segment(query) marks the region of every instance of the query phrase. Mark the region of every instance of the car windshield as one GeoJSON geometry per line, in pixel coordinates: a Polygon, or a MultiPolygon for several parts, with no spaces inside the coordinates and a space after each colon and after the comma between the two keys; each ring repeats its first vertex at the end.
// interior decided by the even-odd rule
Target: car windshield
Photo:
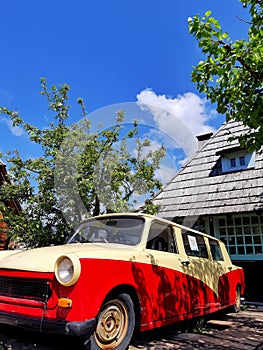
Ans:
{"type": "Polygon", "coordinates": [[[101,218],[91,219],[82,223],[79,228],[73,236],[69,239],[68,243],[107,243],[122,244],[126,245],[133,246],[137,245],[141,240],[144,224],[144,218],[128,216],[114,216],[110,217],[105,217],[101,218]]]}

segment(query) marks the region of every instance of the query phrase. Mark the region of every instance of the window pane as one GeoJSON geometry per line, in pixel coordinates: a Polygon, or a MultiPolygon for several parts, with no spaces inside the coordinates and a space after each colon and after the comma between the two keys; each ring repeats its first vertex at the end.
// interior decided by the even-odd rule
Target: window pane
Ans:
{"type": "Polygon", "coordinates": [[[229,251],[230,255],[236,255],[236,247],[231,246],[230,248],[229,246],[229,251]]]}
{"type": "Polygon", "coordinates": [[[253,248],[253,246],[246,246],[246,254],[253,254],[254,253],[253,248]]]}
{"type": "Polygon", "coordinates": [[[261,237],[259,236],[254,236],[254,244],[261,244],[261,237]]]}
{"type": "Polygon", "coordinates": [[[245,243],[248,244],[252,244],[252,236],[245,236],[245,243]]]}
{"type": "Polygon", "coordinates": [[[211,252],[213,259],[213,260],[222,261],[223,259],[223,258],[220,246],[218,242],[214,240],[209,240],[211,252]]]}
{"type": "Polygon", "coordinates": [[[245,157],[244,156],[240,156],[239,158],[239,162],[240,166],[245,166],[245,157]]]}
{"type": "Polygon", "coordinates": [[[226,229],[225,228],[221,228],[219,229],[220,235],[220,236],[223,235],[227,234],[226,233],[226,229]]]}
{"type": "Polygon", "coordinates": [[[171,253],[178,253],[177,245],[175,241],[175,238],[173,234],[173,230],[172,226],[164,224],[165,223],[159,222],[153,222],[150,229],[146,248],[149,249],[168,252],[171,253]]]}
{"type": "Polygon", "coordinates": [[[227,240],[226,237],[222,237],[220,238],[224,244],[227,244],[227,240]]]}
{"type": "Polygon", "coordinates": [[[238,236],[237,239],[237,244],[239,245],[243,245],[244,243],[243,237],[242,236],[238,236]]]}
{"type": "Polygon", "coordinates": [[[245,234],[249,234],[250,236],[251,232],[251,228],[250,227],[246,227],[245,226],[244,231],[245,234]]]}
{"type": "Polygon", "coordinates": [[[208,258],[208,254],[207,249],[205,243],[204,237],[195,233],[195,232],[188,231],[184,231],[182,232],[184,245],[186,254],[190,256],[195,256],[199,257],[208,258]]]}
{"type": "Polygon", "coordinates": [[[73,236],[69,239],[68,243],[74,243],[78,242],[83,243],[93,243],[97,242],[102,243],[109,243],[131,245],[136,245],[140,242],[144,226],[144,218],[131,217],[127,215],[127,216],[111,216],[104,218],[90,219],[81,224],[79,228],[73,236]]]}
{"type": "Polygon", "coordinates": [[[234,245],[236,244],[236,237],[229,237],[228,240],[229,240],[229,244],[234,245]]]}
{"type": "Polygon", "coordinates": [[[225,225],[225,220],[226,219],[223,218],[219,219],[219,226],[225,226],[226,224],[225,225]]]}
{"type": "Polygon", "coordinates": [[[260,226],[255,226],[253,227],[252,228],[253,234],[260,234],[260,226]]]}
{"type": "Polygon", "coordinates": [[[245,250],[243,246],[240,247],[239,245],[238,250],[238,254],[240,255],[244,255],[245,254],[245,250]]]}
{"type": "Polygon", "coordinates": [[[258,254],[262,254],[262,246],[255,246],[255,253],[258,254]]]}
{"type": "Polygon", "coordinates": [[[236,227],[236,229],[235,230],[237,235],[242,235],[242,227],[236,227]]]}
{"type": "Polygon", "coordinates": [[[228,228],[228,235],[230,236],[234,235],[234,229],[232,228],[228,228]]]}
{"type": "Polygon", "coordinates": [[[236,167],[236,158],[231,158],[230,161],[230,166],[233,167],[231,168],[236,167]]]}
{"type": "Polygon", "coordinates": [[[249,225],[250,223],[250,217],[243,217],[243,224],[245,225],[249,225]]]}
{"type": "Polygon", "coordinates": [[[228,218],[227,216],[227,225],[229,226],[233,226],[233,218],[229,216],[228,218]]]}
{"type": "Polygon", "coordinates": [[[252,216],[251,219],[252,224],[258,224],[259,222],[259,217],[257,216],[252,216]]]}
{"type": "Polygon", "coordinates": [[[241,218],[235,218],[234,221],[235,221],[235,225],[240,226],[238,225],[242,225],[241,218]]]}

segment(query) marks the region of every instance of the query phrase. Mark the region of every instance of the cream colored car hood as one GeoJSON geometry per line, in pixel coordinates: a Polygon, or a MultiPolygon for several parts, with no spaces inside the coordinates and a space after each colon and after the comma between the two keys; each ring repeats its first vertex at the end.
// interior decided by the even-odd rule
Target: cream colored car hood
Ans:
{"type": "Polygon", "coordinates": [[[54,272],[54,267],[57,259],[61,256],[67,254],[74,254],[79,258],[103,258],[116,259],[117,257],[130,255],[131,251],[131,247],[127,247],[113,244],[90,244],[92,243],[84,244],[77,243],[75,244],[70,244],[59,246],[48,247],[18,251],[0,251],[0,269],[11,269],[28,271],[47,272],[54,272]]]}

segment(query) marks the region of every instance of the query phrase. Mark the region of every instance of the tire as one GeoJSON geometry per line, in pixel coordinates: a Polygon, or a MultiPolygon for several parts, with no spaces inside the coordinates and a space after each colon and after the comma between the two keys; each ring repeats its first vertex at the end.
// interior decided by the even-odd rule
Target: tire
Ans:
{"type": "Polygon", "coordinates": [[[241,290],[240,286],[237,286],[236,289],[236,299],[235,303],[232,307],[232,312],[237,313],[240,311],[241,307],[241,290]]]}
{"type": "Polygon", "coordinates": [[[101,309],[97,318],[97,326],[95,331],[87,345],[87,349],[94,350],[123,350],[127,349],[132,338],[135,326],[135,315],[133,302],[131,298],[128,294],[122,294],[119,295],[114,299],[105,302],[101,309]]]}

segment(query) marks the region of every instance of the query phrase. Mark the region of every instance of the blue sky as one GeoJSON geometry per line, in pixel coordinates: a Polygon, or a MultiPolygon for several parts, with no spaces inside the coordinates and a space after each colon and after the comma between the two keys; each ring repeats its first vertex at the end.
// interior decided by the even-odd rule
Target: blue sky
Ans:
{"type": "MultiPolygon", "coordinates": [[[[212,15],[219,20],[224,30],[228,32],[233,40],[245,38],[247,34],[247,25],[236,17],[246,18],[247,14],[238,0],[186,0],[182,1],[168,0],[132,0],[77,0],[73,1],[61,0],[32,1],[10,0],[2,3],[1,8],[0,34],[1,38],[0,75],[0,105],[18,110],[21,116],[28,122],[44,128],[48,124],[47,103],[39,94],[40,88],[40,77],[45,77],[50,85],[66,83],[71,87],[70,102],[73,107],[70,122],[78,121],[80,117],[77,107],[77,97],[83,97],[89,113],[97,118],[96,123],[100,117],[92,112],[110,105],[131,102],[149,103],[173,113],[188,126],[195,135],[218,128],[225,119],[221,116],[216,116],[212,106],[205,102],[204,97],[198,94],[195,85],[191,81],[192,68],[202,57],[198,44],[188,33],[187,18],[198,13],[203,14],[208,10],[212,10],[212,15]]],[[[0,151],[4,152],[14,148],[20,149],[27,155],[35,153],[21,129],[13,129],[4,117],[0,116],[1,137],[0,142],[0,151]]],[[[166,131],[174,127],[174,120],[167,118],[156,122],[156,126],[166,131]]]]}

